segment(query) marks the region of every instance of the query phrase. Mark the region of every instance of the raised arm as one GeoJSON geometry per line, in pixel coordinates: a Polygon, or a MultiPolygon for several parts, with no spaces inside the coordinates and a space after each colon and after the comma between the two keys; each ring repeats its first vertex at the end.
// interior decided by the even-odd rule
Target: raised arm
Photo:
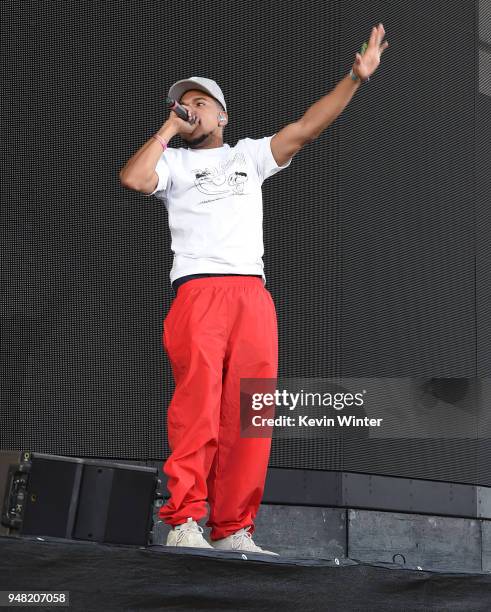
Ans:
{"type": "MultiPolygon", "coordinates": [[[[158,140],[151,137],[148,141],[144,143],[126,163],[119,173],[120,182],[125,188],[149,194],[153,192],[157,186],[158,182],[158,176],[155,170],[158,161],[162,154],[162,146],[158,140]]],[[[176,127],[166,121],[163,125],[156,133],[168,143],[176,133],[176,127]]]]}
{"type": "Polygon", "coordinates": [[[356,80],[349,74],[338,83],[333,90],[311,105],[299,120],[287,125],[275,134],[271,141],[271,149],[277,165],[283,165],[304,146],[318,137],[341,113],[350,101],[362,81],[366,81],[377,68],[380,62],[380,57],[382,53],[390,44],[386,41],[382,43],[385,33],[382,23],[372,29],[368,45],[363,55],[356,53],[352,71],[356,80]]]}
{"type": "MultiPolygon", "coordinates": [[[[151,137],[126,163],[119,173],[120,181],[125,188],[149,194],[153,192],[157,186],[159,178],[155,170],[158,161],[162,154],[162,145],[158,140],[151,137]]],[[[167,143],[176,135],[183,133],[191,133],[196,129],[197,125],[193,111],[186,105],[181,105],[187,109],[191,116],[191,122],[183,121],[172,109],[169,116],[162,126],[156,133],[167,143]]]]}

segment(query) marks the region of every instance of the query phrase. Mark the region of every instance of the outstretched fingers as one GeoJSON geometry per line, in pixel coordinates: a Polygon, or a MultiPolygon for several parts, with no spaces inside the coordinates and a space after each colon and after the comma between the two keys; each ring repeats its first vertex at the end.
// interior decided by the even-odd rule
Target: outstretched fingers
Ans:
{"type": "Polygon", "coordinates": [[[385,34],[385,30],[382,23],[377,24],[379,25],[373,27],[370,35],[369,42],[369,46],[379,48],[381,44],[385,34]]]}
{"type": "Polygon", "coordinates": [[[373,47],[377,45],[377,42],[378,30],[377,26],[374,26],[371,31],[371,32],[368,45],[370,46],[368,47],[373,47]]]}

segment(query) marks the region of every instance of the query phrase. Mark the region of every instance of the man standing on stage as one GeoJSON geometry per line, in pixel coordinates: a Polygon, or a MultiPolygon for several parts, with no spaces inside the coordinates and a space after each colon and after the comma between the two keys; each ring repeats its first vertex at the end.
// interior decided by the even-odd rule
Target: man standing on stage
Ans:
{"type": "Polygon", "coordinates": [[[240,378],[276,379],[277,375],[278,345],[276,312],[271,294],[265,287],[261,184],[268,178],[290,165],[293,156],[322,133],[343,111],[362,81],[366,82],[379,65],[381,54],[387,46],[383,24],[372,29],[368,45],[363,55],[357,53],[352,69],[331,92],[312,105],[300,119],[286,126],[276,134],[259,139],[243,138],[233,147],[223,142],[223,131],[228,122],[227,106],[222,91],[215,81],[200,76],[175,82],[168,95],[188,110],[189,121],[182,120],[173,111],[158,132],[135,153],[120,172],[120,180],[125,187],[162,200],[167,208],[174,256],[170,279],[176,296],[163,323],[163,343],[170,359],[176,387],[168,409],[168,437],[171,454],[162,468],[168,477],[169,501],[160,508],[159,517],[172,526],[166,545],[210,548],[278,554],[262,549],[253,542],[254,522],[262,498],[272,438],[246,438],[240,436],[240,378]],[[198,521],[207,515],[207,501],[209,506],[210,545],[204,538],[198,521]],[[187,144],[187,148],[169,148],[166,143],[179,134],[187,144]]]}

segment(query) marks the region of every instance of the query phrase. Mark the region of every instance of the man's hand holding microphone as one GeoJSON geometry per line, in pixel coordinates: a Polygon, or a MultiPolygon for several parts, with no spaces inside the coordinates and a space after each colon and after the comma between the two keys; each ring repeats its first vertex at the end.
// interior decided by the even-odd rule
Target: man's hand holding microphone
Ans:
{"type": "Polygon", "coordinates": [[[168,119],[163,125],[167,125],[175,130],[175,135],[189,134],[193,133],[197,126],[199,125],[200,121],[197,115],[193,113],[190,107],[186,105],[178,103],[167,97],[168,104],[172,105],[168,119]]]}
{"type": "Polygon", "coordinates": [[[158,131],[129,159],[119,173],[120,180],[124,187],[147,194],[152,193],[158,185],[158,176],[155,170],[156,164],[167,144],[175,135],[181,135],[192,134],[200,123],[200,119],[189,106],[181,104],[167,97],[167,103],[170,108],[170,115],[158,131]]]}

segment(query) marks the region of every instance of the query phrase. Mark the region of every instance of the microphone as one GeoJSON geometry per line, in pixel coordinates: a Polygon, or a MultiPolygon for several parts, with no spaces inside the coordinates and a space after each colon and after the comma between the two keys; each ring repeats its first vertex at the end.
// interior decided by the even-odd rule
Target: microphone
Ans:
{"type": "Polygon", "coordinates": [[[169,110],[173,110],[179,117],[185,121],[189,121],[189,117],[187,109],[181,105],[175,100],[173,98],[167,97],[166,102],[169,108],[169,110]]]}

